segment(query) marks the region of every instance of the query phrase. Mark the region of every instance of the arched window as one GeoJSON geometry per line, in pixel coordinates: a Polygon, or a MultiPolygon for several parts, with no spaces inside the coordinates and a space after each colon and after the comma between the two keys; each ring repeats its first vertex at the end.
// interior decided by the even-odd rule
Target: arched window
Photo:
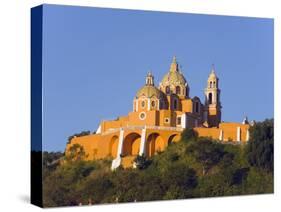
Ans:
{"type": "Polygon", "coordinates": [[[144,108],[145,108],[145,103],[144,99],[141,103],[141,107],[144,108]]]}
{"type": "Polygon", "coordinates": [[[176,86],[176,94],[179,95],[180,93],[180,86],[176,86]]]}
{"type": "Polygon", "coordinates": [[[166,94],[169,94],[170,92],[170,87],[168,85],[166,88],[166,94]]]}
{"type": "Polygon", "coordinates": [[[210,83],[210,88],[212,88],[212,80],[210,83]]]}
{"type": "Polygon", "coordinates": [[[212,93],[209,93],[208,97],[209,103],[210,104],[212,104],[213,100],[212,102],[212,93]]]}
{"type": "Polygon", "coordinates": [[[152,99],[151,104],[151,105],[153,109],[156,105],[156,102],[153,100],[152,99]]]}
{"type": "Polygon", "coordinates": [[[163,101],[161,100],[159,100],[159,109],[162,109],[163,107],[163,101]]]}
{"type": "Polygon", "coordinates": [[[195,112],[198,113],[199,113],[199,102],[196,102],[195,105],[195,112]]]}
{"type": "Polygon", "coordinates": [[[177,99],[175,99],[174,102],[174,108],[176,111],[177,107],[177,99]]]}
{"type": "Polygon", "coordinates": [[[213,85],[215,89],[216,86],[216,82],[214,80],[213,85]]]}

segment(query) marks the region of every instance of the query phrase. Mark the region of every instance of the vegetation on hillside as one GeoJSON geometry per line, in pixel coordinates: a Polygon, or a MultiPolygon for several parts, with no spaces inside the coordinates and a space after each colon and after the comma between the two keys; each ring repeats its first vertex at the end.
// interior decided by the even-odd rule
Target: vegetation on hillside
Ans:
{"type": "Polygon", "coordinates": [[[94,161],[84,161],[85,152],[80,146],[73,147],[71,156],[64,159],[66,162],[56,165],[49,159],[53,157],[55,162],[57,159],[56,154],[48,155],[48,153],[44,153],[43,160],[44,167],[43,186],[43,202],[45,207],[73,205],[144,201],[178,199],[251,194],[273,193],[273,119],[257,123],[250,129],[250,135],[251,141],[245,145],[222,144],[209,138],[205,138],[197,137],[193,130],[185,130],[182,135],[182,139],[177,143],[171,143],[164,152],[160,153],[149,159],[139,155],[135,160],[137,169],[127,169],[119,168],[115,171],[110,171],[111,160],[107,159],[94,161]]]}

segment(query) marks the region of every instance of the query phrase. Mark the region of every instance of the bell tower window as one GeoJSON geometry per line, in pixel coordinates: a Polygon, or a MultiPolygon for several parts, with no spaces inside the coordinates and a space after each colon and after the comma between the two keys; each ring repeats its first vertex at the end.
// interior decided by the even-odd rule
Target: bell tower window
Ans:
{"type": "Polygon", "coordinates": [[[169,94],[170,94],[170,87],[168,85],[166,88],[166,93],[169,94]]]}
{"type": "Polygon", "coordinates": [[[208,98],[209,101],[207,102],[210,104],[212,104],[213,100],[212,102],[212,93],[209,93],[208,98]]]}
{"type": "Polygon", "coordinates": [[[174,108],[176,111],[177,107],[177,99],[175,99],[174,102],[174,108]]]}
{"type": "Polygon", "coordinates": [[[176,94],[179,95],[180,93],[180,86],[176,86],[176,94]]]}
{"type": "Polygon", "coordinates": [[[198,113],[199,113],[199,102],[196,102],[195,105],[195,112],[198,113]]]}

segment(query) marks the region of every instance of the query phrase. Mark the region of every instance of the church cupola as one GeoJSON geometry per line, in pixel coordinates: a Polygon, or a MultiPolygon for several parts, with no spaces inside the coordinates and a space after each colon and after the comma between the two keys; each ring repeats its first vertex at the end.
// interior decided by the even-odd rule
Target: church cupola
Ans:
{"type": "Polygon", "coordinates": [[[221,121],[221,111],[220,94],[219,83],[219,79],[216,74],[215,71],[214,65],[212,65],[211,73],[210,73],[207,81],[207,85],[205,89],[205,104],[204,119],[208,126],[213,127],[217,127],[221,121]]]}
{"type": "Polygon", "coordinates": [[[174,56],[171,63],[170,68],[168,72],[163,78],[160,84],[160,90],[164,92],[166,95],[170,95],[174,94],[181,98],[188,98],[189,96],[189,88],[187,82],[180,69],[179,65],[175,56],[174,56]]]}
{"type": "Polygon", "coordinates": [[[146,78],[146,85],[154,86],[154,77],[151,72],[148,72],[148,74],[146,78]]]}
{"type": "Polygon", "coordinates": [[[154,77],[151,72],[148,72],[148,73],[145,79],[145,85],[140,89],[138,91],[134,99],[134,111],[137,112],[142,112],[146,111],[155,110],[166,109],[167,107],[167,100],[165,94],[160,90],[156,87],[154,85],[154,77]]]}

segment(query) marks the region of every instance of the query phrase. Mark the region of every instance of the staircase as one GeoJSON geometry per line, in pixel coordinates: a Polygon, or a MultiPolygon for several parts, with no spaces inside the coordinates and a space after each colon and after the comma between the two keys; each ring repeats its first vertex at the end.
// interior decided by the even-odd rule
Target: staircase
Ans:
{"type": "Polygon", "coordinates": [[[123,157],[121,161],[121,166],[122,164],[123,168],[132,168],[133,166],[133,162],[136,157],[137,156],[126,156],[124,157],[123,157]]]}

